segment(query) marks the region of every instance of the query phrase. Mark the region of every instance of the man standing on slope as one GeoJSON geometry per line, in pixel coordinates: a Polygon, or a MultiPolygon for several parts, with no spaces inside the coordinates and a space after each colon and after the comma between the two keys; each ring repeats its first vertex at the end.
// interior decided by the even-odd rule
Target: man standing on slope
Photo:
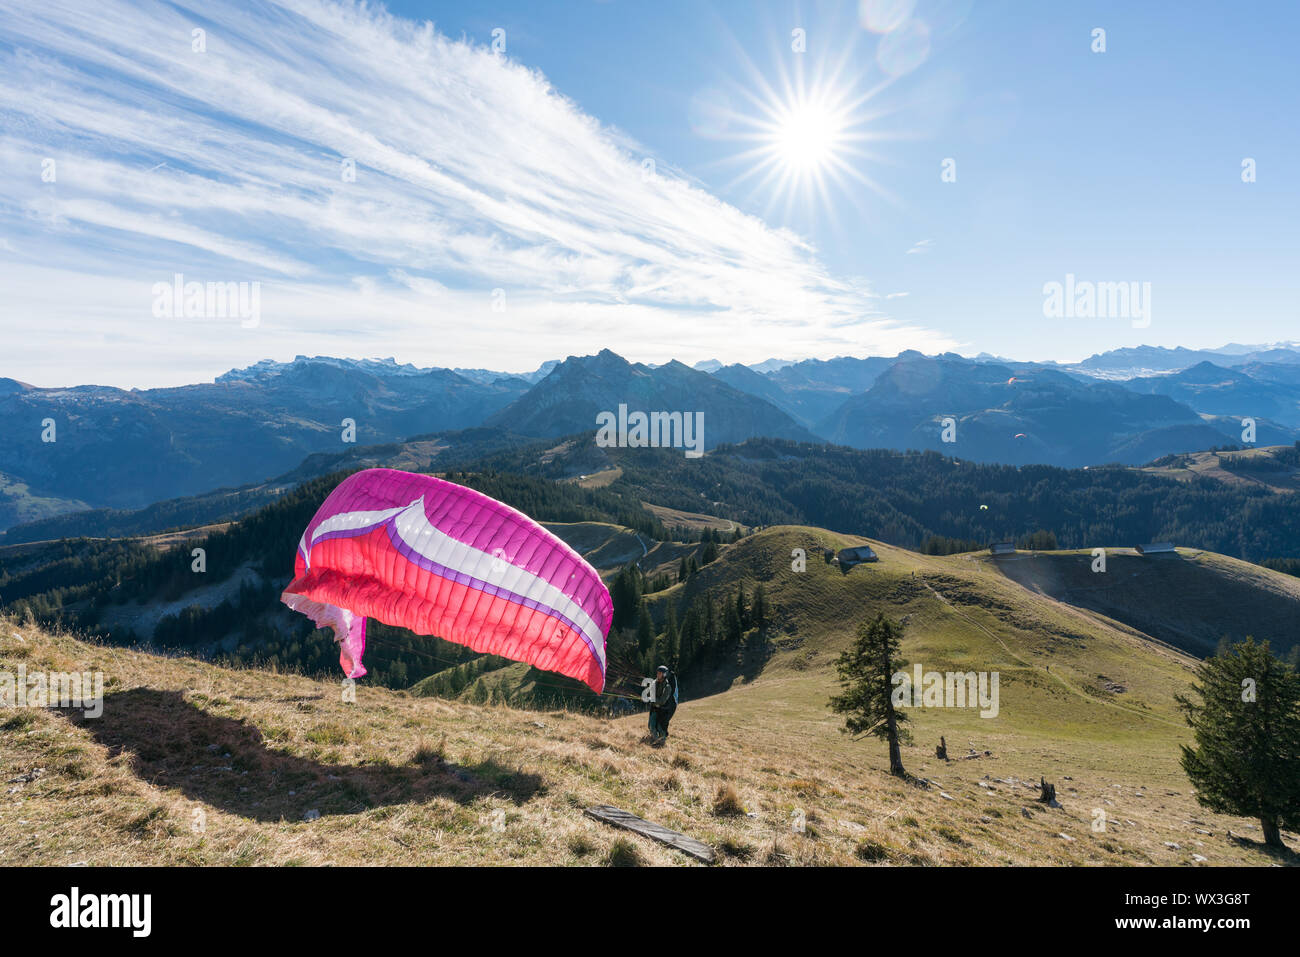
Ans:
{"type": "Polygon", "coordinates": [[[653,687],[653,699],[651,703],[649,719],[649,726],[653,745],[663,745],[668,735],[668,727],[677,705],[677,684],[675,676],[670,675],[667,665],[659,665],[653,687]]]}

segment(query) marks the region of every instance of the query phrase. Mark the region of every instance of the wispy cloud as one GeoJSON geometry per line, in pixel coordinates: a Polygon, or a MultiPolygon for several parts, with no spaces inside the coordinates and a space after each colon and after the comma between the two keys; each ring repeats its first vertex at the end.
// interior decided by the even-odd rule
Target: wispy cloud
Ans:
{"type": "Polygon", "coordinates": [[[8,132],[0,148],[0,202],[9,242],[0,247],[0,276],[8,299],[0,328],[8,344],[4,373],[33,381],[178,382],[259,358],[308,353],[387,355],[426,364],[532,368],[542,359],[610,347],[644,361],[723,355],[730,361],[758,359],[775,352],[809,354],[946,348],[951,341],[882,316],[866,280],[831,275],[804,239],[739,211],[673,172],[662,157],[648,175],[645,149],[582,112],[533,69],[369,6],[300,0],[261,4],[16,1],[0,7],[0,118],[8,132]],[[261,281],[263,322],[252,330],[228,322],[155,319],[149,289],[176,272],[204,282],[261,281]],[[195,29],[205,30],[206,51],[192,49],[195,29]],[[345,160],[355,164],[355,181],[343,176],[345,160]]]}
{"type": "Polygon", "coordinates": [[[909,292],[904,291],[902,292],[898,292],[890,293],[885,296],[885,300],[890,300],[904,298],[910,296],[909,292]]]}
{"type": "Polygon", "coordinates": [[[934,239],[924,239],[919,241],[907,250],[907,254],[920,254],[928,252],[934,245],[934,239]]]}

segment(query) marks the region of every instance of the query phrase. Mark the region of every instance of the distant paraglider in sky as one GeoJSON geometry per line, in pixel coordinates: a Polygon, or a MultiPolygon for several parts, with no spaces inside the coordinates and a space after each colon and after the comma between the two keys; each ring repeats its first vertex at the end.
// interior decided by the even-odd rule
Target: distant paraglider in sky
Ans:
{"type": "Polygon", "coordinates": [[[1024,433],[1016,433],[1014,437],[1016,439],[1020,439],[1025,438],[1028,436],[1024,433]]]}
{"type": "Polygon", "coordinates": [[[295,578],[281,596],[285,604],[334,632],[344,673],[353,678],[364,675],[365,622],[369,618],[575,678],[601,693],[606,675],[606,637],[612,621],[612,599],[598,573],[569,546],[521,512],[476,491],[430,476],[388,469],[371,469],[348,476],[325,500],[302,535],[296,557],[295,578]]]}

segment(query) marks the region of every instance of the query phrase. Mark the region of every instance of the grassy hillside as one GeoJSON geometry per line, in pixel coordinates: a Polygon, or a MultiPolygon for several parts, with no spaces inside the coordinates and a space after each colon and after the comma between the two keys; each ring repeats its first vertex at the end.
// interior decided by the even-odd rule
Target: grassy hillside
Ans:
{"type": "Polygon", "coordinates": [[[653,607],[688,598],[693,589],[726,590],[736,582],[763,583],[771,606],[770,658],[762,671],[763,680],[806,677],[821,693],[830,679],[833,658],[847,645],[858,622],[880,610],[905,624],[905,656],[929,670],[1000,671],[1002,706],[998,718],[983,719],[959,712],[944,712],[947,720],[982,738],[991,733],[1073,733],[1083,726],[1103,735],[1152,734],[1167,738],[1166,728],[1181,731],[1172,696],[1184,687],[1194,662],[1190,657],[1153,643],[1134,630],[1079,609],[1038,596],[1006,578],[998,565],[980,555],[926,556],[870,541],[881,560],[845,571],[822,560],[820,551],[868,541],[801,526],[769,529],[732,546],[690,581],[649,597],[653,607]],[[791,552],[800,547],[809,553],[806,572],[791,571],[791,552]],[[1107,690],[1107,685],[1123,686],[1124,691],[1107,690]]]}
{"type": "Polygon", "coordinates": [[[8,620],[0,622],[0,669],[102,669],[108,689],[103,717],[84,720],[77,711],[23,710],[0,716],[0,772],[13,790],[0,803],[10,859],[21,863],[374,864],[601,864],[627,860],[689,866],[687,857],[583,818],[587,805],[612,803],[714,845],[721,864],[1272,864],[1296,859],[1265,854],[1254,823],[1201,810],[1177,762],[1177,744],[1188,739],[1172,698],[1187,687],[1192,659],[1094,611],[1072,607],[1009,579],[1001,566],[978,556],[928,557],[872,542],[882,561],[843,572],[813,549],[864,541],[811,528],[781,526],[732,544],[690,581],[649,597],[658,615],[697,588],[762,581],[772,607],[769,658],[757,674],[735,676],[726,692],[701,698],[689,687],[665,749],[647,747],[643,713],[617,718],[449,701],[363,686],[354,705],[341,702],[338,683],[214,665],[93,644],[8,620]],[[878,609],[905,621],[904,654],[929,670],[998,670],[1000,714],[983,719],[973,710],[912,708],[915,742],[902,752],[908,770],[932,782],[926,789],[888,778],[884,747],[846,737],[825,702],[835,688],[831,665],[857,620],[878,609]],[[1034,803],[1040,774],[1057,785],[1061,809],[1034,803]],[[792,571],[790,551],[808,548],[807,570],[792,571]],[[943,763],[932,755],[942,733],[955,760],[943,763]],[[720,793],[734,792],[738,807],[716,806],[720,793]],[[809,825],[803,834],[790,827],[798,810],[809,825]]]}
{"type": "Polygon", "coordinates": [[[1296,447],[1292,445],[1246,448],[1233,451],[1209,451],[1167,456],[1140,471],[1187,481],[1197,478],[1209,478],[1227,484],[1261,487],[1273,492],[1294,492],[1300,490],[1300,469],[1295,466],[1296,447]]]}
{"type": "Polygon", "coordinates": [[[23,523],[36,522],[59,513],[88,507],[82,501],[34,492],[28,484],[22,480],[0,472],[0,529],[23,523]]]}
{"type": "Polygon", "coordinates": [[[1259,640],[1269,640],[1278,655],[1286,655],[1300,640],[1296,625],[1300,617],[1300,579],[1215,553],[1183,549],[1172,555],[1139,556],[1133,549],[1108,550],[1106,573],[1092,573],[1092,556],[1090,551],[1025,553],[993,563],[1008,578],[1052,598],[1094,611],[1201,657],[1211,655],[1222,638],[1240,641],[1250,634],[1259,640]]]}

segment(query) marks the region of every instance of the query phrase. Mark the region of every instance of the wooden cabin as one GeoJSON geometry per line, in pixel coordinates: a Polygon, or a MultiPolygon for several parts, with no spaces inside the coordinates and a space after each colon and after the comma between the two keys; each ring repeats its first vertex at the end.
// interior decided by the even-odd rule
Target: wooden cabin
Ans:
{"type": "Polygon", "coordinates": [[[850,567],[861,563],[878,561],[878,557],[870,546],[864,545],[841,549],[837,556],[840,565],[850,567]]]}

